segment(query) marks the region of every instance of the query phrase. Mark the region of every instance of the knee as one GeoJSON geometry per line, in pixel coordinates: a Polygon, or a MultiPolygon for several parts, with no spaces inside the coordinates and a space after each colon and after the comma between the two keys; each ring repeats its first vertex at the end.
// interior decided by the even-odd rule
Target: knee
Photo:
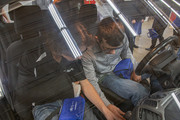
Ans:
{"type": "Polygon", "coordinates": [[[149,91],[143,86],[140,84],[139,85],[139,86],[137,90],[137,93],[140,98],[141,98],[145,97],[149,95],[149,91]]]}

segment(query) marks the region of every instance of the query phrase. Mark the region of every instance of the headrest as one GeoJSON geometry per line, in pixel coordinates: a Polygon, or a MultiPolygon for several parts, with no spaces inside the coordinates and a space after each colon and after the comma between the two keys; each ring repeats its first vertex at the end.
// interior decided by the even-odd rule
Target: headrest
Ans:
{"type": "Polygon", "coordinates": [[[87,5],[82,5],[79,12],[79,20],[82,22],[86,22],[95,23],[97,19],[97,8],[95,4],[85,4],[87,5]]]}
{"type": "Polygon", "coordinates": [[[36,32],[36,33],[42,30],[43,26],[43,21],[41,11],[39,7],[40,6],[24,6],[19,8],[14,11],[14,20],[15,30],[17,34],[23,34],[21,35],[27,34],[31,34],[36,32]]]}
{"type": "Polygon", "coordinates": [[[78,7],[77,7],[78,5],[76,1],[77,0],[63,0],[60,2],[55,4],[57,9],[58,9],[59,12],[66,25],[69,26],[71,24],[76,22],[78,15],[78,7]]]}

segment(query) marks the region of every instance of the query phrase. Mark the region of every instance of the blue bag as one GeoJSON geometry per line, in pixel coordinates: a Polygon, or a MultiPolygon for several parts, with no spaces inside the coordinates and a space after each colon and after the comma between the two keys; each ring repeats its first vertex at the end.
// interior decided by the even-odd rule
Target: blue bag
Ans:
{"type": "Polygon", "coordinates": [[[60,111],[61,113],[59,119],[60,120],[83,120],[84,113],[85,103],[85,99],[81,97],[76,97],[74,98],[66,99],[63,101],[63,105],[61,111],[60,111]]]}
{"type": "Polygon", "coordinates": [[[148,37],[152,39],[154,39],[159,38],[159,34],[153,29],[148,29],[149,31],[147,34],[148,37]]]}
{"type": "Polygon", "coordinates": [[[128,59],[124,59],[122,60],[118,63],[113,71],[116,75],[122,78],[129,79],[131,78],[131,74],[133,70],[133,64],[130,58],[126,58],[128,59]]]}

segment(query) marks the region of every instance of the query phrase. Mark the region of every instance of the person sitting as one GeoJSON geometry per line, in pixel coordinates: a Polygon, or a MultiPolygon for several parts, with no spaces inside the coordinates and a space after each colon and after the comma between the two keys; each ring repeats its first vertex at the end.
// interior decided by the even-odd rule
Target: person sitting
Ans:
{"type": "Polygon", "coordinates": [[[131,77],[133,79],[125,79],[121,78],[113,73],[113,71],[116,66],[121,60],[129,57],[134,64],[134,70],[135,68],[135,60],[129,48],[129,43],[126,35],[118,28],[120,28],[116,22],[110,17],[109,17],[102,20],[99,25],[97,35],[92,43],[91,47],[89,47],[87,51],[83,54],[82,61],[82,62],[86,77],[95,88],[104,102],[107,107],[114,113],[116,113],[117,108],[111,104],[110,103],[106,98],[99,86],[99,84],[100,84],[106,87],[111,90],[118,95],[126,99],[128,99],[132,101],[133,105],[137,105],[139,100],[149,95],[149,91],[139,83],[141,80],[141,76],[136,75],[135,71],[133,70],[131,77]]]}
{"type": "MultiPolygon", "coordinates": [[[[61,34],[56,34],[58,33],[50,30],[46,37],[47,41],[42,49],[38,50],[33,50],[28,54],[24,54],[21,58],[19,64],[19,70],[18,81],[16,91],[16,100],[23,106],[30,106],[31,108],[32,101],[34,102],[32,112],[35,120],[45,120],[54,111],[62,106],[62,100],[68,98],[72,98],[73,94],[72,83],[76,84],[80,84],[82,90],[85,96],[101,111],[108,120],[125,120],[121,115],[119,119],[107,108],[99,96],[94,88],[89,82],[86,78],[81,64],[80,57],[78,59],[74,59],[71,53],[67,47],[64,39],[61,34]]],[[[84,34],[82,32],[86,31],[82,25],[79,24],[75,27],[81,35],[82,41],[78,42],[77,43],[82,51],[86,50],[86,46],[85,42],[81,42],[86,39],[84,34]]],[[[85,108],[85,112],[84,119],[87,120],[98,120],[91,110],[85,108]]],[[[16,105],[16,110],[20,116],[26,118],[24,119],[29,119],[26,113],[21,114],[22,107],[18,108],[16,105]]],[[[58,120],[58,114],[52,117],[53,120],[58,120]]],[[[121,114],[124,115],[124,114],[121,110],[121,114]]]]}

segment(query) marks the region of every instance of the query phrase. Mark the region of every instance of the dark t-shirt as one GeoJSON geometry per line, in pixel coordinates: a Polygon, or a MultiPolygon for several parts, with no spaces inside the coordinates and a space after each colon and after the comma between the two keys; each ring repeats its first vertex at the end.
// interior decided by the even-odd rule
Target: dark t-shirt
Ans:
{"type": "Polygon", "coordinates": [[[86,79],[81,62],[80,60],[70,61],[69,61],[64,58],[63,57],[60,63],[59,63],[54,60],[50,53],[50,52],[42,50],[41,51],[37,50],[36,51],[32,50],[34,51],[29,51],[24,54],[20,60],[18,67],[19,67],[18,82],[17,80],[16,87],[14,93],[15,104],[17,104],[17,106],[15,106],[17,112],[22,110],[20,109],[24,108],[22,109],[26,109],[29,107],[31,108],[32,103],[39,104],[43,104],[55,101],[59,99],[72,98],[74,93],[73,91],[72,82],[78,81],[86,79]]]}

